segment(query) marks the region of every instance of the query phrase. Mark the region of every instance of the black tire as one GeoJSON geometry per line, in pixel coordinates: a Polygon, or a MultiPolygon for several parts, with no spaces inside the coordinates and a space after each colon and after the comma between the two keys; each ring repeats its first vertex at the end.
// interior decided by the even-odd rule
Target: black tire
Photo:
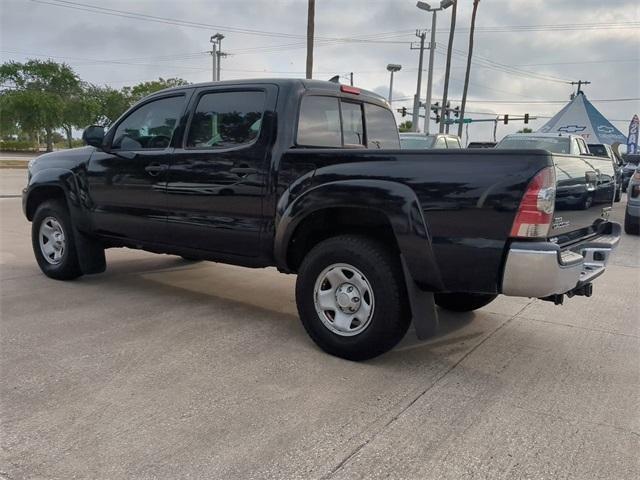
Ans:
{"type": "Polygon", "coordinates": [[[615,201],[616,203],[621,201],[622,191],[622,186],[619,186],[616,191],[614,199],[614,203],[615,201]]]}
{"type": "Polygon", "coordinates": [[[469,312],[483,307],[494,301],[497,295],[490,294],[463,293],[435,293],[435,303],[442,308],[456,312],[469,312]]]}
{"type": "Polygon", "coordinates": [[[74,234],[69,214],[65,204],[62,200],[51,200],[43,203],[38,207],[34,215],[32,223],[32,245],[36,260],[42,272],[47,276],[54,279],[63,280],[71,280],[80,277],[82,274],[78,259],[74,234]],[[55,264],[48,260],[42,250],[40,244],[40,228],[42,223],[53,218],[61,228],[64,239],[64,247],[62,251],[61,256],[55,264]]]}
{"type": "Polygon", "coordinates": [[[296,301],[300,318],[305,329],[316,344],[327,353],[350,360],[358,361],[372,358],[387,352],[397,344],[406,333],[410,323],[410,314],[403,275],[399,257],[390,252],[389,248],[367,237],[355,235],[344,235],[328,239],[315,246],[305,257],[299,270],[296,285],[296,301]],[[347,264],[359,270],[368,282],[373,293],[373,307],[368,325],[360,332],[352,336],[343,336],[330,330],[323,322],[316,310],[314,289],[318,278],[326,268],[335,264],[347,264]]]}
{"type": "Polygon", "coordinates": [[[625,233],[632,235],[640,235],[640,220],[636,217],[632,217],[625,211],[625,216],[624,227],[625,233]]]}

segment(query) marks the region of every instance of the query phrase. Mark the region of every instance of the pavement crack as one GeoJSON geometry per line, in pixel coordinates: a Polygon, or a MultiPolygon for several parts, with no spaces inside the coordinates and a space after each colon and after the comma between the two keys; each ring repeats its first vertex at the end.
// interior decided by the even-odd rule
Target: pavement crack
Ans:
{"type": "Polygon", "coordinates": [[[322,480],[329,480],[363,449],[374,440],[391,425],[398,420],[400,416],[415,404],[421,398],[434,388],[435,386],[455,369],[482,345],[509,324],[526,310],[531,304],[535,302],[535,299],[531,299],[527,304],[523,306],[520,310],[497,327],[443,372],[429,385],[405,405],[389,420],[376,431],[358,445],[329,472],[319,478],[322,480]]]}
{"type": "Polygon", "coordinates": [[[574,328],[586,331],[597,333],[602,333],[611,335],[615,336],[628,337],[638,339],[640,339],[640,335],[629,334],[617,332],[613,332],[608,330],[586,327],[570,324],[562,322],[558,322],[540,319],[532,318],[525,316],[521,318],[528,321],[531,321],[554,325],[565,326],[565,327],[574,328]]]}

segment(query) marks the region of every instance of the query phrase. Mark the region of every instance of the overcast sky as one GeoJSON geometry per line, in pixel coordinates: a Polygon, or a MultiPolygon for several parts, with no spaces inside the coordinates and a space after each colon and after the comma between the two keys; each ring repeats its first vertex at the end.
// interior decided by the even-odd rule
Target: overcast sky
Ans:
{"type": "MultiPolygon", "coordinates": [[[[0,46],[2,61],[50,58],[70,64],[85,81],[119,87],[157,78],[178,76],[192,82],[208,81],[211,77],[210,36],[217,32],[224,33],[223,50],[230,55],[222,61],[222,79],[262,77],[304,77],[307,0],[130,0],[0,0],[0,46]],[[146,15],[145,19],[124,12],[146,15]],[[173,24],[191,22],[189,26],[173,24]]],[[[626,134],[630,117],[640,109],[640,2],[636,0],[482,0],[479,4],[468,108],[473,118],[490,118],[482,113],[550,116],[560,109],[563,103],[572,91],[571,80],[588,80],[593,82],[584,89],[590,100],[636,98],[632,101],[593,102],[599,110],[626,134]]],[[[395,76],[394,95],[394,108],[411,105],[416,88],[418,51],[409,49],[410,42],[416,41],[415,30],[431,28],[431,15],[416,8],[414,0],[317,0],[314,78],[323,79],[354,72],[355,85],[387,95],[389,78],[385,68],[388,63],[399,63],[404,68],[395,76]]],[[[459,0],[459,4],[449,98],[455,101],[461,98],[468,39],[472,0],[459,0]]],[[[434,100],[441,98],[450,12],[438,14],[434,83],[434,100]]],[[[489,124],[473,124],[468,131],[472,140],[490,140],[492,128],[489,124]]],[[[498,127],[498,137],[522,127],[522,123],[498,127]]],[[[546,118],[531,122],[534,129],[546,122],[546,118]]],[[[424,99],[427,79],[424,74],[422,94],[424,99]]],[[[429,57],[425,51],[425,70],[429,57]]]]}

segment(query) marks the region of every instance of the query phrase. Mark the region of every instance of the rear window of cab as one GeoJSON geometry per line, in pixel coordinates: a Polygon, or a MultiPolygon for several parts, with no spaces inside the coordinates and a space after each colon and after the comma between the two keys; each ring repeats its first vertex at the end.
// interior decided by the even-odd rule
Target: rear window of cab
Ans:
{"type": "Polygon", "coordinates": [[[354,147],[379,149],[383,148],[390,149],[399,148],[399,137],[394,116],[388,109],[374,104],[352,101],[336,97],[308,95],[302,98],[298,123],[296,145],[304,147],[320,147],[331,148],[354,147]]]}

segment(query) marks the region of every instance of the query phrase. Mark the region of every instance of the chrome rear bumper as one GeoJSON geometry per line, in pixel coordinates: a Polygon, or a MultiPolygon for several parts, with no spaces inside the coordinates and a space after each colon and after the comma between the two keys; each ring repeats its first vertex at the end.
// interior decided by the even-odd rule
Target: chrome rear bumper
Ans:
{"type": "Polygon", "coordinates": [[[510,296],[519,296],[541,298],[566,293],[592,281],[603,273],[610,256],[617,246],[621,235],[621,225],[610,222],[610,232],[562,251],[558,245],[547,242],[515,242],[511,244],[506,260],[502,282],[502,294],[510,296]]]}

